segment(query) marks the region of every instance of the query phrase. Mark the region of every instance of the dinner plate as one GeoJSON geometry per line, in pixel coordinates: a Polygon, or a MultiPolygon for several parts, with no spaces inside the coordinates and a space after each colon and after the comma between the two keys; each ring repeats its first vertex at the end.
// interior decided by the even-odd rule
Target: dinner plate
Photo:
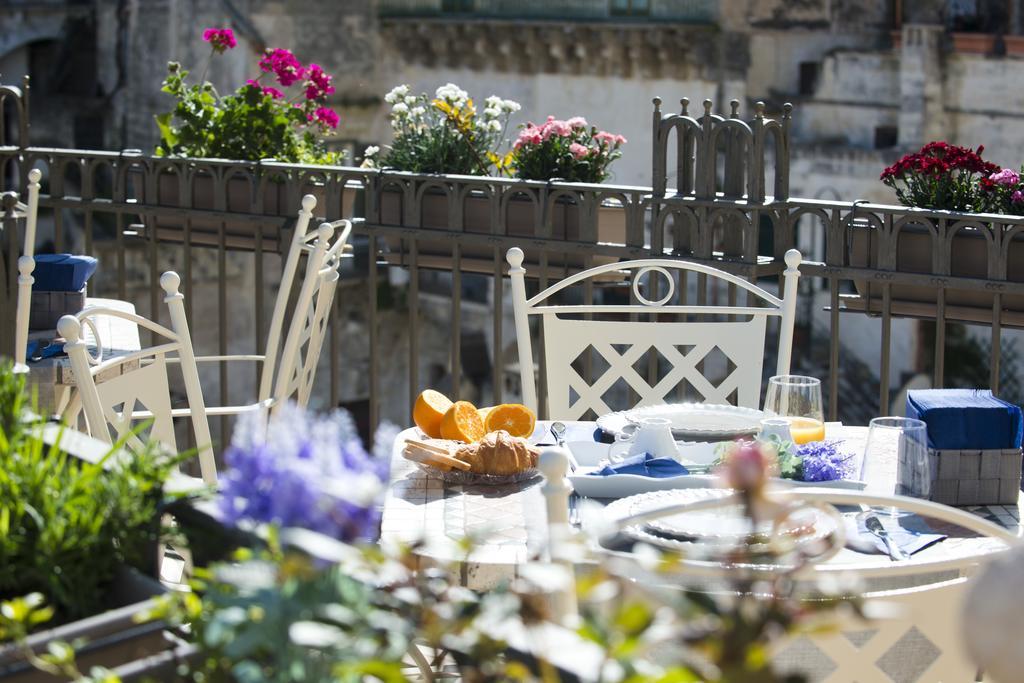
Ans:
{"type": "Polygon", "coordinates": [[[606,414],[598,418],[597,425],[605,432],[616,436],[625,435],[631,432],[641,419],[652,417],[669,419],[673,433],[677,439],[704,440],[708,441],[729,439],[756,434],[760,428],[760,421],[765,417],[761,410],[727,405],[684,403],[656,405],[606,414]]]}
{"type": "MultiPolygon", "coordinates": [[[[628,526],[621,530],[623,534],[634,540],[678,551],[692,550],[697,544],[736,544],[745,536],[749,529],[745,519],[736,514],[729,514],[730,506],[706,511],[686,512],[628,526]]],[[[699,489],[695,488],[648,492],[617,500],[607,506],[604,512],[612,519],[619,519],[669,505],[694,502],[730,495],[730,491],[722,489],[699,489]]],[[[832,517],[814,508],[794,512],[796,524],[787,532],[802,543],[822,540],[836,532],[836,522],[832,517]]]]}

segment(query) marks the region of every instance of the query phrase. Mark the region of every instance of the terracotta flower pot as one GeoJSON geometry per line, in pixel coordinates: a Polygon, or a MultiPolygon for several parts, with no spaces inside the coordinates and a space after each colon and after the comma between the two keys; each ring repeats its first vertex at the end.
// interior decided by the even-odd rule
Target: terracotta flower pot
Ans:
{"type": "MultiPolygon", "coordinates": [[[[298,210],[301,196],[312,193],[317,199],[317,207],[323,207],[326,195],[323,185],[306,183],[289,197],[289,192],[293,190],[291,183],[271,179],[266,182],[262,194],[254,205],[252,195],[259,191],[259,183],[240,176],[233,176],[224,183],[222,202],[218,202],[219,187],[212,176],[195,176],[191,196],[187,190],[183,199],[178,177],[175,173],[162,173],[158,179],[156,204],[163,207],[190,208],[215,212],[226,212],[222,216],[196,217],[191,220],[189,240],[194,245],[216,246],[220,244],[220,226],[224,224],[224,240],[228,248],[252,250],[256,248],[256,230],[262,230],[262,250],[277,251],[288,242],[280,240],[280,224],[255,222],[247,215],[255,214],[283,218],[293,218],[298,210]]],[[[180,243],[185,239],[185,217],[159,215],[155,221],[158,240],[180,243]]]]}
{"type": "MultiPolygon", "coordinates": [[[[380,196],[380,222],[388,226],[398,225],[419,227],[417,264],[421,267],[448,269],[452,267],[452,247],[456,241],[452,235],[432,240],[429,232],[442,230],[465,233],[466,237],[459,236],[457,242],[461,247],[461,270],[469,272],[494,273],[494,246],[485,236],[503,234],[510,238],[521,238],[515,242],[526,251],[528,276],[538,276],[541,263],[541,250],[530,247],[530,240],[544,239],[588,244],[603,243],[625,244],[626,235],[625,209],[616,202],[607,201],[598,208],[596,240],[586,240],[581,234],[581,206],[566,197],[560,197],[546,207],[541,207],[535,191],[525,189],[509,200],[504,208],[504,230],[501,229],[501,207],[492,215],[491,200],[483,191],[472,191],[465,198],[462,208],[462,229],[455,227],[457,206],[453,208],[446,193],[438,189],[427,189],[420,201],[420,216],[410,216],[403,204],[403,193],[393,186],[384,188],[380,196]],[[545,222],[543,212],[550,209],[550,234],[544,235],[545,222]]],[[[584,267],[584,249],[574,249],[570,243],[563,253],[548,252],[547,266],[551,277],[562,277],[567,269],[578,270],[584,267]]],[[[399,238],[388,238],[391,260],[408,266],[409,260],[399,238]]],[[[613,257],[593,256],[590,266],[613,262],[613,257]]],[[[504,264],[503,250],[500,262],[504,264]]]]}
{"type": "Polygon", "coordinates": [[[991,34],[964,32],[956,32],[951,34],[954,51],[965,53],[989,54],[994,51],[996,35],[991,34]]]}
{"type": "MultiPolygon", "coordinates": [[[[963,277],[989,279],[989,259],[988,240],[976,229],[961,227],[954,236],[947,251],[942,248],[943,258],[949,261],[949,275],[941,275],[932,267],[933,238],[925,226],[912,224],[903,227],[899,234],[896,249],[895,271],[902,273],[918,273],[944,277],[963,277]]],[[[986,291],[946,289],[946,319],[992,324],[993,295],[986,291]]],[[[890,293],[894,312],[915,317],[935,318],[937,286],[890,284],[890,293]]],[[[879,268],[879,239],[876,228],[855,224],[850,234],[849,263],[850,267],[879,268]]],[[[881,312],[884,278],[877,281],[859,280],[854,281],[856,290],[870,311],[881,312]]],[[[1001,301],[1003,324],[1024,326],[1024,296],[1005,294],[1001,301]]],[[[1013,241],[1007,253],[1007,281],[1024,281],[1024,241],[1013,241]]]]}

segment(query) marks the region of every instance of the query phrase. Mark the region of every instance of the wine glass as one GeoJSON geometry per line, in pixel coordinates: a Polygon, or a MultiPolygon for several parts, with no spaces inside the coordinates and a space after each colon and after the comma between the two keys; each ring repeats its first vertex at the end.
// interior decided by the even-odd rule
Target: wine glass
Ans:
{"type": "Polygon", "coordinates": [[[764,410],[769,416],[775,416],[787,419],[790,424],[790,432],[795,444],[800,444],[824,440],[825,436],[821,382],[817,378],[797,375],[780,375],[770,377],[765,399],[764,410]]]}
{"type": "MultiPolygon", "coordinates": [[[[894,494],[927,498],[931,491],[931,472],[927,441],[927,426],[923,421],[904,417],[878,417],[870,421],[868,438],[861,469],[861,480],[867,483],[869,488],[875,488],[879,481],[895,481],[894,494]]],[[[888,508],[890,516],[904,516],[898,508],[888,508]]]]}

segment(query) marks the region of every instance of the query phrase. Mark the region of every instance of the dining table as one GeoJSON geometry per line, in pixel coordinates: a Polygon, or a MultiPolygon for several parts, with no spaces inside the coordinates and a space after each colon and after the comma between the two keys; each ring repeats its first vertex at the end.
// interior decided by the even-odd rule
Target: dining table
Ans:
{"type": "MultiPolygon", "coordinates": [[[[448,483],[402,454],[407,439],[423,438],[418,428],[410,428],[397,435],[391,458],[390,475],[382,510],[381,537],[382,544],[416,544],[417,561],[423,566],[442,564],[457,569],[462,585],[475,590],[487,590],[515,578],[525,563],[540,556],[547,541],[546,502],[542,492],[543,476],[512,484],[490,485],[448,483]],[[466,555],[466,540],[473,539],[472,551],[466,555]]],[[[959,527],[932,526],[932,530],[948,537],[915,553],[910,561],[931,561],[983,555],[1003,550],[1006,546],[997,539],[980,537],[959,527]]],[[[863,489],[870,494],[892,495],[896,489],[898,444],[882,442],[873,453],[873,476],[863,489]]],[[[1002,526],[1018,536],[1024,535],[1021,523],[1021,504],[1009,505],[982,505],[963,508],[1002,526]]],[[[826,423],[826,440],[840,440],[851,452],[864,452],[868,437],[868,427],[826,423]]],[[[852,568],[876,569],[892,562],[888,556],[843,548],[827,562],[852,568]]],[[[581,508],[599,516],[608,499],[587,499],[581,508]]],[[[550,422],[538,422],[537,435],[546,432],[550,422]]],[[[590,428],[588,423],[569,423],[571,429],[590,428]]]]}

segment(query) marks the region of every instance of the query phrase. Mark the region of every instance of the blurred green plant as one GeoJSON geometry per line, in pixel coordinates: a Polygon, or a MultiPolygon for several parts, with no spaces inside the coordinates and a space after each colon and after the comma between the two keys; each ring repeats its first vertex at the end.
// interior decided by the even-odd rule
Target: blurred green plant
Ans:
{"type": "Polygon", "coordinates": [[[131,457],[119,458],[122,443],[115,444],[98,463],[86,462],[42,441],[43,422],[24,410],[24,377],[13,373],[10,365],[0,366],[0,519],[0,601],[40,592],[52,606],[57,624],[94,614],[103,608],[106,591],[119,564],[145,566],[152,562],[160,530],[160,507],[164,500],[163,485],[179,460],[151,448],[131,457]]]}

